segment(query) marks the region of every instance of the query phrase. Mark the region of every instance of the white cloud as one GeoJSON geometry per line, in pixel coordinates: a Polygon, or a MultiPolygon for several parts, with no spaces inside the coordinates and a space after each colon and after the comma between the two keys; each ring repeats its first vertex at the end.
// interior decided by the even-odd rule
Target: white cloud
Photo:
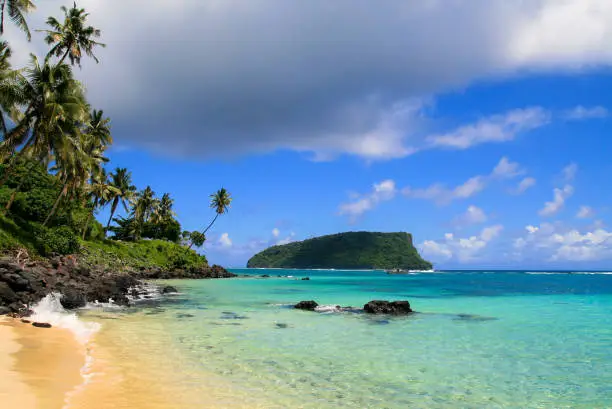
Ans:
{"type": "Polygon", "coordinates": [[[389,179],[373,185],[372,191],[368,194],[357,198],[354,201],[340,205],[340,215],[347,215],[354,221],[359,216],[375,207],[381,202],[390,200],[394,198],[397,192],[394,180],[389,179]]]}
{"type": "Polygon", "coordinates": [[[272,234],[274,238],[278,238],[280,234],[280,230],[278,228],[274,228],[272,231],[272,234]]]}
{"type": "MultiPolygon", "coordinates": [[[[113,130],[127,146],[142,146],[168,154],[215,157],[283,149],[312,153],[319,160],[342,154],[356,155],[370,160],[403,157],[413,152],[423,134],[423,103],[443,92],[463,88],[478,80],[504,78],[525,73],[586,70],[612,64],[612,4],[609,0],[467,1],[411,1],[391,0],[373,5],[349,0],[326,2],[271,0],[262,1],[175,0],[170,8],[167,1],[149,0],[144,11],[141,0],[122,0],[122,13],[117,13],[114,3],[95,0],[80,0],[78,5],[90,11],[90,23],[102,29],[102,39],[109,47],[99,50],[100,65],[84,60],[84,69],[76,74],[85,81],[93,107],[101,108],[113,118],[113,130]],[[150,34],[164,28],[163,53],[159,53],[159,40],[150,34]],[[173,144],[167,145],[168,135],[173,134],[173,144]]],[[[543,125],[549,115],[537,106],[497,115],[431,137],[430,142],[440,147],[462,149],[481,143],[512,140],[519,133],[543,125]]],[[[23,42],[23,35],[8,24],[6,36],[13,46],[16,66],[24,64],[31,50],[42,56],[48,49],[37,32],[32,43],[23,42]]],[[[48,15],[58,16],[63,0],[38,1],[38,11],[29,18],[31,28],[42,28],[48,15]]]]}
{"type": "Polygon", "coordinates": [[[608,117],[610,113],[608,109],[602,106],[585,107],[581,105],[565,112],[563,117],[568,120],[578,120],[595,119],[599,119],[608,117]]]}
{"type": "Polygon", "coordinates": [[[542,216],[552,216],[559,212],[564,206],[567,199],[573,194],[574,190],[571,185],[566,185],[562,188],[555,188],[553,192],[554,193],[554,197],[552,201],[546,202],[544,206],[538,213],[542,216]]]}
{"type": "Polygon", "coordinates": [[[295,237],[295,233],[293,232],[291,232],[289,236],[288,236],[283,239],[279,240],[274,244],[278,245],[282,245],[290,243],[296,240],[293,238],[295,237]]]}
{"type": "Polygon", "coordinates": [[[516,188],[510,190],[510,193],[517,195],[523,194],[525,192],[536,184],[536,179],[532,177],[526,177],[521,180],[516,188]]]}
{"type": "Polygon", "coordinates": [[[503,178],[512,178],[524,174],[525,172],[520,166],[517,162],[511,162],[507,157],[503,157],[493,171],[492,176],[503,178]]]}
{"type": "Polygon", "coordinates": [[[589,218],[593,218],[595,216],[595,212],[591,207],[587,206],[581,206],[576,216],[578,218],[585,219],[589,218]]]}
{"type": "Polygon", "coordinates": [[[564,168],[562,172],[563,173],[563,177],[566,182],[570,182],[574,180],[578,170],[578,168],[577,164],[573,163],[564,168]]]}
{"type": "Polygon", "coordinates": [[[489,220],[485,212],[477,206],[472,205],[467,208],[466,212],[462,214],[454,219],[453,223],[458,226],[465,226],[483,223],[489,220]]]}
{"type": "Polygon", "coordinates": [[[457,261],[461,263],[472,262],[483,256],[483,252],[491,241],[498,237],[503,229],[502,225],[495,225],[484,228],[478,236],[472,236],[465,238],[460,238],[451,233],[446,233],[444,239],[440,241],[426,240],[419,246],[423,256],[437,262],[442,262],[452,260],[457,261]]]}
{"type": "Polygon", "coordinates": [[[426,188],[418,188],[406,187],[401,191],[405,196],[410,198],[431,200],[441,205],[447,204],[458,199],[466,199],[471,197],[484,190],[492,180],[497,179],[512,178],[525,172],[518,163],[512,162],[504,156],[498,163],[489,175],[479,175],[472,177],[463,183],[453,188],[448,188],[439,182],[426,188]]]}
{"type": "Polygon", "coordinates": [[[514,139],[519,133],[541,127],[549,123],[551,114],[540,107],[529,108],[513,110],[501,115],[496,115],[480,120],[474,124],[461,127],[454,131],[445,134],[428,136],[427,141],[431,147],[442,147],[456,149],[466,149],[476,145],[488,142],[506,142],[514,139]]]}
{"type": "Polygon", "coordinates": [[[518,256],[522,259],[530,259],[543,260],[551,262],[576,261],[599,261],[612,259],[612,233],[600,227],[590,231],[581,232],[574,228],[566,228],[560,224],[543,223],[538,227],[526,226],[527,234],[514,240],[514,245],[518,256]]]}
{"type": "Polygon", "coordinates": [[[222,247],[232,247],[233,244],[231,239],[229,238],[229,234],[227,233],[222,233],[222,234],[219,239],[218,242],[222,247]]]}

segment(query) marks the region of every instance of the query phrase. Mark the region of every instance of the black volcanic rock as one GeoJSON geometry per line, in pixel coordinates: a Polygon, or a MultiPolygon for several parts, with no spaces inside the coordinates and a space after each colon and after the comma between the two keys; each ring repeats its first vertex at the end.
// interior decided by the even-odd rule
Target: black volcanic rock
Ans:
{"type": "Polygon", "coordinates": [[[369,302],[365,304],[363,309],[365,313],[374,314],[406,315],[413,312],[408,301],[392,301],[394,302],[387,301],[375,300],[369,302]]]}
{"type": "Polygon", "coordinates": [[[315,309],[318,305],[319,304],[312,300],[308,301],[301,301],[293,307],[296,309],[299,309],[311,311],[314,311],[315,309]]]}

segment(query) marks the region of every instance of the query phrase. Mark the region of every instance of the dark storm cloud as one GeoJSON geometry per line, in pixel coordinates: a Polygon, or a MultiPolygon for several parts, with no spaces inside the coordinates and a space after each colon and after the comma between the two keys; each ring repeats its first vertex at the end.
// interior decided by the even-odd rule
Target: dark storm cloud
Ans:
{"type": "MultiPolygon", "coordinates": [[[[91,13],[91,22],[102,29],[108,48],[98,51],[103,64],[85,63],[82,74],[94,103],[111,115],[118,144],[142,145],[171,154],[205,156],[289,149],[313,153],[323,158],[346,152],[375,160],[408,155],[422,128],[422,106],[436,93],[465,85],[476,79],[509,75],[521,68],[579,67],[584,64],[609,61],[603,44],[610,39],[609,28],[598,38],[589,35],[589,26],[573,34],[571,26],[551,40],[551,36],[567,18],[609,22],[612,9],[606,1],[570,1],[440,0],[372,2],[359,0],[263,1],[160,0],[80,1],[91,13]],[[564,40],[565,48],[554,48],[564,40]]],[[[58,15],[62,1],[40,2],[39,11],[32,16],[32,27],[41,27],[48,14],[58,15]]]]}

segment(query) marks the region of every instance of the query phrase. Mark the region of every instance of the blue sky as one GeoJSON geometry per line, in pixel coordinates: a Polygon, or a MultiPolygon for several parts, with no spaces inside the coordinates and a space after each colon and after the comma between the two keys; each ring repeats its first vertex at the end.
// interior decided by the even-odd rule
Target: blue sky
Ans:
{"type": "MultiPolygon", "coordinates": [[[[349,230],[409,231],[420,251],[440,269],[466,267],[612,269],[611,199],[612,107],[612,3],[605,0],[449,2],[334,2],[280,2],[272,0],[244,3],[180,0],[172,11],[158,0],[130,26],[109,8],[90,0],[79,3],[92,12],[91,21],[102,29],[108,48],[99,52],[101,64],[86,63],[79,75],[88,87],[90,99],[112,117],[115,145],[109,153],[113,166],[129,167],[139,188],[149,185],[159,194],[171,192],[182,227],[191,231],[205,226],[214,215],[208,207],[208,194],[225,186],[234,197],[230,213],[216,222],[202,251],[215,263],[242,267],[253,254],[272,244],[349,230]],[[147,35],[162,21],[165,33],[154,41],[147,35]]],[[[32,17],[32,26],[42,25],[45,15],[56,14],[62,1],[48,1],[32,17]]],[[[41,53],[45,50],[36,38],[17,52],[16,60],[26,62],[26,50],[41,53]]],[[[137,0],[127,0],[124,14],[140,9],[137,0]]],[[[98,216],[105,221],[107,210],[98,216]]]]}

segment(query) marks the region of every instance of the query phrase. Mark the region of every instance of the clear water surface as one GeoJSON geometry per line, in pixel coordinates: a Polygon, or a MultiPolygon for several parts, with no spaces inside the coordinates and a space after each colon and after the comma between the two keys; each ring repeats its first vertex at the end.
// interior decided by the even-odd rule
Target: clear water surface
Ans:
{"type": "Polygon", "coordinates": [[[215,393],[217,402],[230,406],[285,408],[612,408],[612,273],[510,272],[446,272],[394,275],[373,271],[233,270],[252,277],[224,280],[166,281],[181,293],[131,310],[104,312],[96,309],[85,313],[86,319],[102,322],[103,332],[116,338],[127,358],[136,351],[159,358],[160,372],[171,373],[180,393],[215,393]],[[293,310],[289,305],[312,299],[323,305],[361,306],[371,299],[409,300],[418,313],[407,317],[389,317],[350,313],[322,313],[293,310]]]}

